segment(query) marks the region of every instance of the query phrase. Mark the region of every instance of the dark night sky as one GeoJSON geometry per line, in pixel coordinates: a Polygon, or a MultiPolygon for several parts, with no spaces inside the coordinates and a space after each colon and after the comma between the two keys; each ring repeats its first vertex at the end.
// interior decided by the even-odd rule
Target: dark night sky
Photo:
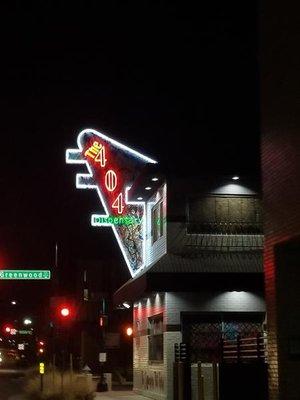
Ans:
{"type": "Polygon", "coordinates": [[[83,127],[91,127],[101,130],[159,160],[163,168],[179,174],[225,173],[258,174],[259,168],[258,86],[256,2],[204,2],[212,5],[192,2],[160,1],[107,1],[63,2],[41,1],[32,6],[16,0],[11,8],[1,12],[1,135],[0,261],[5,266],[26,265],[47,266],[53,262],[54,242],[59,240],[63,261],[68,266],[70,254],[83,258],[89,253],[95,254],[95,258],[109,255],[119,252],[109,231],[96,232],[88,226],[90,213],[97,208],[97,198],[94,192],[76,191],[74,183],[76,167],[64,165],[65,148],[74,146],[77,134],[83,127]]]}

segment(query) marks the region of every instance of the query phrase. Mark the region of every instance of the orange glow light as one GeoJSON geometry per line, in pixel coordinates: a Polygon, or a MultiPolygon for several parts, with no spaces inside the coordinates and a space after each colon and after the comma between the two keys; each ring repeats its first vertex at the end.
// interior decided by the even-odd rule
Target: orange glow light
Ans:
{"type": "Polygon", "coordinates": [[[130,327],[129,326],[126,330],[126,331],[127,336],[132,336],[133,332],[133,329],[130,327]]]}

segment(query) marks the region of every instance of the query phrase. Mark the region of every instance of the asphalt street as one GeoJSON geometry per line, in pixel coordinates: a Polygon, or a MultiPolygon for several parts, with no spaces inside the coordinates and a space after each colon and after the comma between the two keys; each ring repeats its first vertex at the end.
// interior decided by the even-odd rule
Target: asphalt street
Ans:
{"type": "Polygon", "coordinates": [[[112,392],[96,393],[95,396],[95,400],[147,400],[148,398],[138,395],[131,391],[110,391],[112,392]]]}
{"type": "Polygon", "coordinates": [[[20,370],[10,369],[0,369],[0,400],[25,400],[22,394],[23,384],[24,371],[20,370]]]}

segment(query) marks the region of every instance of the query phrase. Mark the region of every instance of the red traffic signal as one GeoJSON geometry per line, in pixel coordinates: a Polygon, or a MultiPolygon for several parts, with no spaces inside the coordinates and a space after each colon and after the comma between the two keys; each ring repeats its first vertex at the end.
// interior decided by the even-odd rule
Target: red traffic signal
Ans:
{"type": "Polygon", "coordinates": [[[66,327],[73,323],[76,319],[77,309],[75,301],[70,297],[57,296],[50,299],[50,306],[51,318],[54,326],[59,327],[66,327]]]}
{"type": "Polygon", "coordinates": [[[60,309],[60,315],[63,317],[69,317],[70,315],[70,309],[68,307],[64,307],[60,309]]]}
{"type": "Polygon", "coordinates": [[[60,318],[61,319],[65,320],[69,320],[73,315],[72,308],[68,305],[64,305],[66,304],[58,306],[57,313],[60,318]]]}
{"type": "Polygon", "coordinates": [[[6,324],[3,326],[3,330],[5,334],[11,334],[11,333],[14,329],[12,325],[8,324],[6,324]]]}
{"type": "Polygon", "coordinates": [[[45,342],[43,340],[39,340],[37,343],[38,347],[38,353],[41,357],[45,352],[45,342]]]}

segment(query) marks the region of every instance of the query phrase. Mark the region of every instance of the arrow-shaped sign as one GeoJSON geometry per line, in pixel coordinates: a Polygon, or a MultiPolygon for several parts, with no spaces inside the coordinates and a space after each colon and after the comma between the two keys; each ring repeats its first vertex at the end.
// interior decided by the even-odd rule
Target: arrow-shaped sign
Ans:
{"type": "Polygon", "coordinates": [[[77,140],[78,149],[67,149],[66,154],[66,162],[70,164],[85,164],[89,173],[81,173],[76,175],[76,187],[83,189],[96,189],[106,214],[92,214],[91,221],[92,226],[110,226],[113,230],[132,276],[145,266],[145,256],[146,222],[145,202],[135,200],[130,202],[129,197],[130,189],[137,176],[145,165],[156,161],[128,147],[93,129],[85,129],[79,133],[77,140]]]}

